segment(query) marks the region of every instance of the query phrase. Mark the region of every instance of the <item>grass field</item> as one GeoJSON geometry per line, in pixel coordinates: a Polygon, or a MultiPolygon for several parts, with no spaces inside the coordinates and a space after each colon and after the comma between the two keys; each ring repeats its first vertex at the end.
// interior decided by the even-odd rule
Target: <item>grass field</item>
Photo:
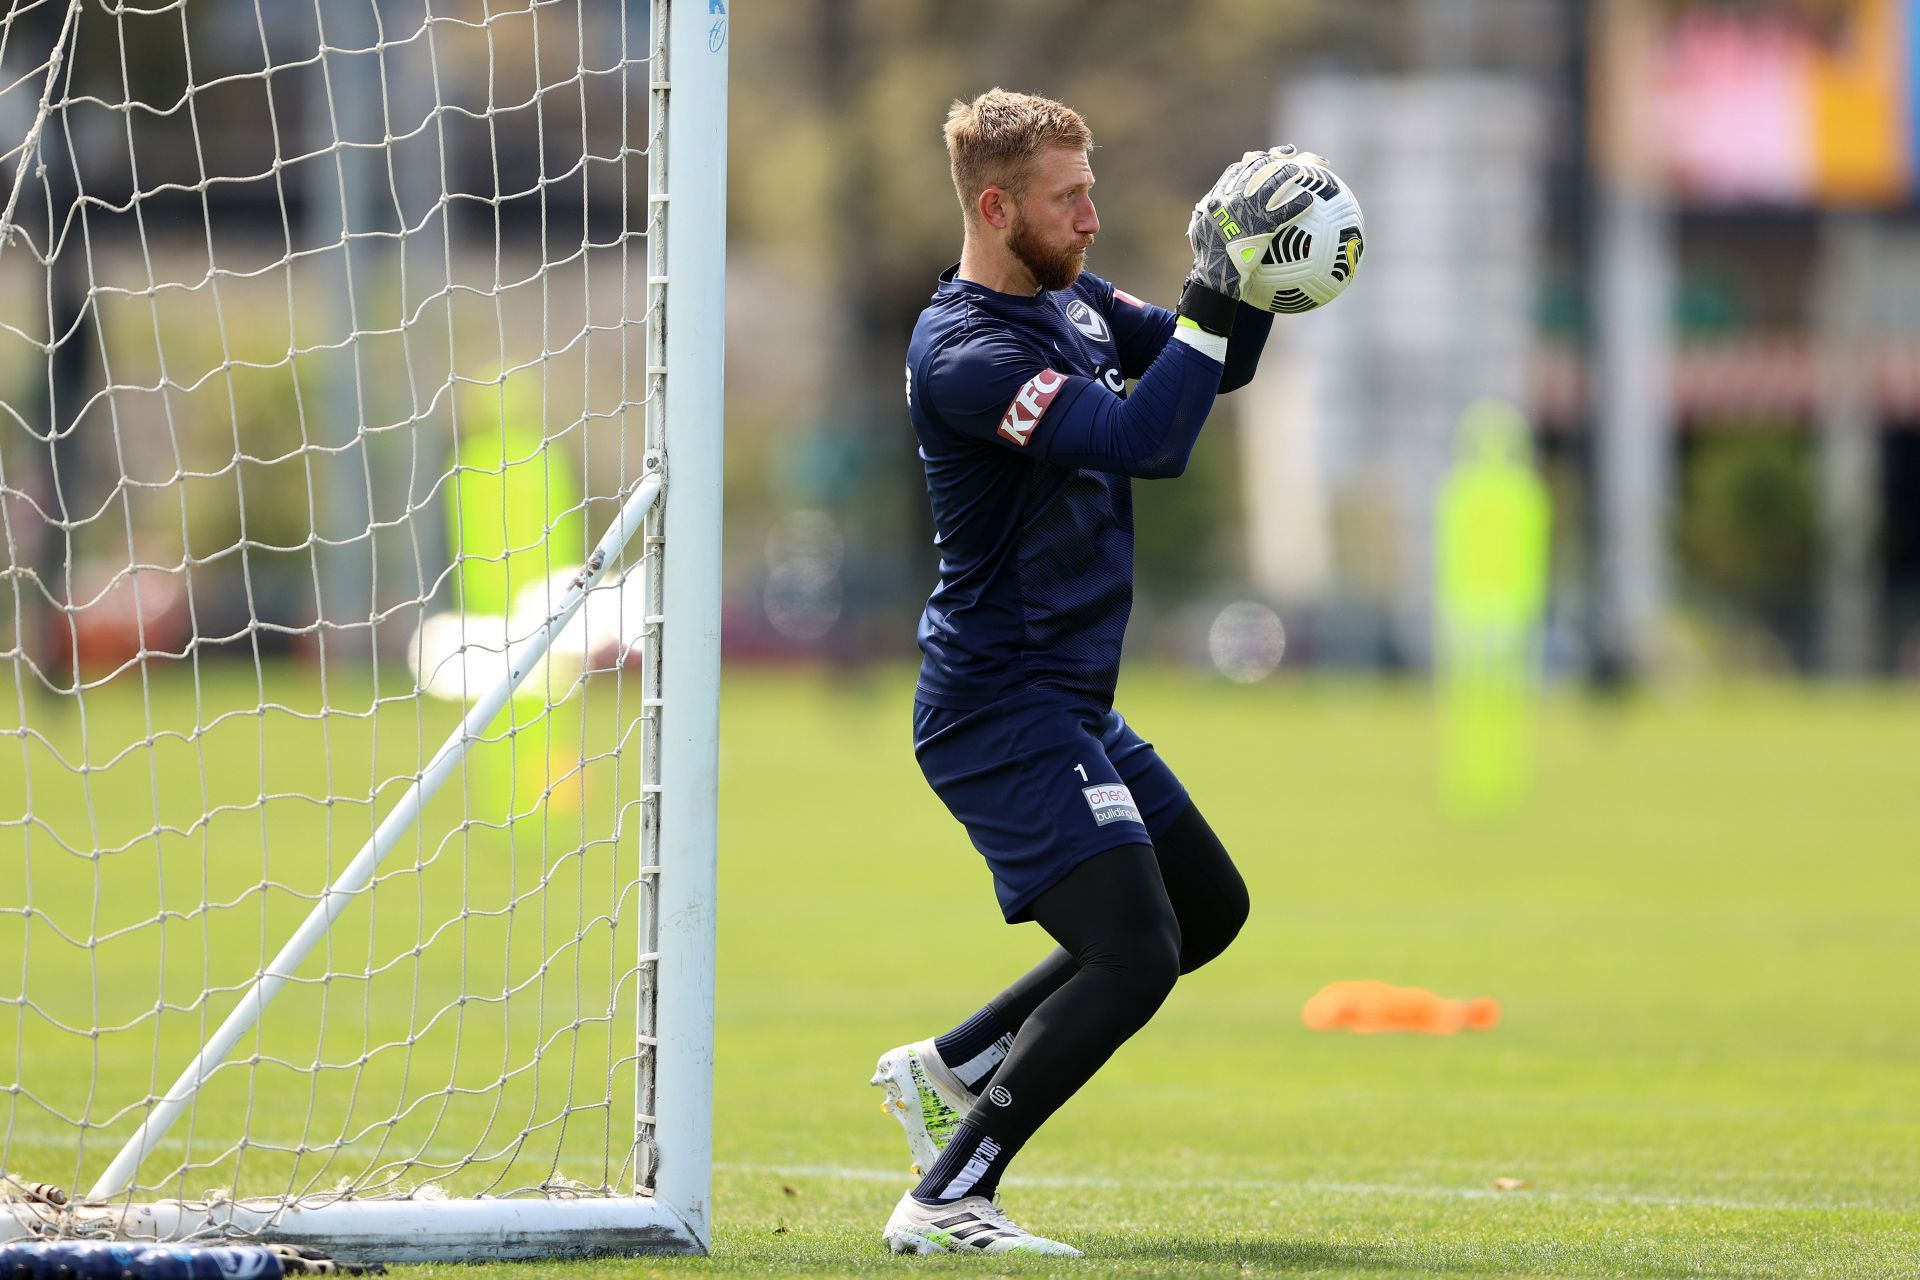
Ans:
{"type": "MultiPolygon", "coordinates": [[[[889,1259],[877,1229],[909,1178],[904,1142],[864,1082],[878,1051],[959,1020],[1044,949],[1036,930],[999,923],[984,870],[914,768],[906,740],[910,675],[901,671],[843,682],[736,670],[725,698],[714,1258],[529,1266],[523,1276],[899,1272],[1230,1275],[1920,1276],[1920,696],[1907,689],[1716,688],[1613,707],[1556,699],[1541,721],[1539,794],[1523,816],[1480,829],[1448,822],[1434,801],[1431,716],[1417,688],[1285,680],[1248,689],[1175,673],[1130,673],[1121,704],[1181,773],[1248,876],[1254,918],[1228,955],[1183,982],[1161,1014],[1023,1153],[1003,1191],[1017,1220],[1086,1248],[1086,1262],[889,1259]],[[1314,1034],[1299,1025],[1301,1003],[1324,982],[1369,976],[1503,1001],[1505,1021],[1490,1033],[1437,1039],[1314,1034]]],[[[0,1026],[0,1063],[52,1052],[0,1026]]]]}

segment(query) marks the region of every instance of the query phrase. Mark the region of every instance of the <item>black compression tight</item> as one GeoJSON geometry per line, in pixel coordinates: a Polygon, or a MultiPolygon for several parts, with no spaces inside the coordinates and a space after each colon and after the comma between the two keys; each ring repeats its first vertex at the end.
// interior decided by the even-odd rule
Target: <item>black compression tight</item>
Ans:
{"type": "MultiPolygon", "coordinates": [[[[1154,864],[1177,925],[1178,971],[1182,975],[1196,970],[1224,951],[1248,918],[1249,893],[1231,858],[1196,806],[1191,804],[1153,841],[1154,864]]],[[[1063,944],[988,1004],[1008,1032],[1017,1032],[1030,1014],[1079,969],[1073,952],[1063,944]]],[[[1037,902],[1031,915],[1047,927],[1039,912],[1052,890],[1037,902]]],[[[1059,934],[1049,926],[1047,931],[1059,941],[1059,934]]]]}
{"type": "Polygon", "coordinates": [[[1013,1151],[1073,1094],[1152,1016],[1171,990],[1178,975],[1197,968],[1224,950],[1248,916],[1246,885],[1202,817],[1191,805],[1154,843],[1110,850],[1085,861],[1036,900],[1030,913],[1060,947],[990,1005],[1016,1039],[967,1119],[1013,1151]]]}

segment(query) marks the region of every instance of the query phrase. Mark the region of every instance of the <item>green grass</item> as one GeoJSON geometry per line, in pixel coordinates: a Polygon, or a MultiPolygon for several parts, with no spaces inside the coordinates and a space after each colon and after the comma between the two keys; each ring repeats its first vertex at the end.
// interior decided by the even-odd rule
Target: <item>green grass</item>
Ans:
{"type": "MultiPolygon", "coordinates": [[[[1017,1219],[1088,1249],[1087,1262],[890,1259],[877,1229],[909,1178],[904,1144],[864,1080],[878,1051],[961,1019],[1043,951],[1038,931],[999,923],[985,870],[917,773],[907,743],[910,677],[900,672],[844,681],[730,671],[724,723],[715,1256],[705,1260],[647,1259],[529,1267],[514,1275],[984,1273],[988,1274],[1778,1276],[1920,1276],[1920,695],[1901,689],[1711,688],[1614,707],[1556,698],[1541,719],[1537,796],[1518,818],[1479,827],[1448,821],[1434,799],[1432,723],[1417,688],[1286,680],[1247,689],[1174,673],[1131,672],[1120,703],[1182,775],[1245,871],[1256,904],[1248,929],[1224,958],[1184,980],[1158,1018],[1022,1152],[1004,1194],[1017,1219]],[[1325,981],[1368,976],[1502,1000],[1505,1020],[1492,1032],[1441,1039],[1318,1035],[1300,1027],[1299,1007],[1325,981]]],[[[64,1036],[21,1047],[28,1065],[85,1075],[88,1061],[50,1062],[64,1036]]],[[[13,973],[17,944],[0,928],[0,973],[13,973]]],[[[14,1028],[0,1024],[0,1065],[15,1061],[14,1028]]]]}

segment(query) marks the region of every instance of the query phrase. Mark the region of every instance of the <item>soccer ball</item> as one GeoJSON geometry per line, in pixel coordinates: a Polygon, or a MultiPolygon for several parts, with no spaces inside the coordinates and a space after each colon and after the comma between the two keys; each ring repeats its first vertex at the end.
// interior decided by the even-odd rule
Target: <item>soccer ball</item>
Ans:
{"type": "Polygon", "coordinates": [[[1260,260],[1242,280],[1241,299],[1250,305],[1275,313],[1299,313],[1325,306],[1346,289],[1357,272],[1365,247],[1364,217],[1350,187],[1333,173],[1320,156],[1302,152],[1291,161],[1301,168],[1294,182],[1315,196],[1305,212],[1271,238],[1260,260]]]}

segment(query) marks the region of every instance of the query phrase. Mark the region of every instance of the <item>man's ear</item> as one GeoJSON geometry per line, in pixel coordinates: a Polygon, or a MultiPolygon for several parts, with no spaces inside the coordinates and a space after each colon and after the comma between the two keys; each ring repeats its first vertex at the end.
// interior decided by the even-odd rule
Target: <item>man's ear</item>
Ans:
{"type": "Polygon", "coordinates": [[[1003,187],[989,186],[982,191],[977,200],[977,208],[983,221],[988,225],[1003,230],[1011,224],[1015,197],[1003,187]]]}

